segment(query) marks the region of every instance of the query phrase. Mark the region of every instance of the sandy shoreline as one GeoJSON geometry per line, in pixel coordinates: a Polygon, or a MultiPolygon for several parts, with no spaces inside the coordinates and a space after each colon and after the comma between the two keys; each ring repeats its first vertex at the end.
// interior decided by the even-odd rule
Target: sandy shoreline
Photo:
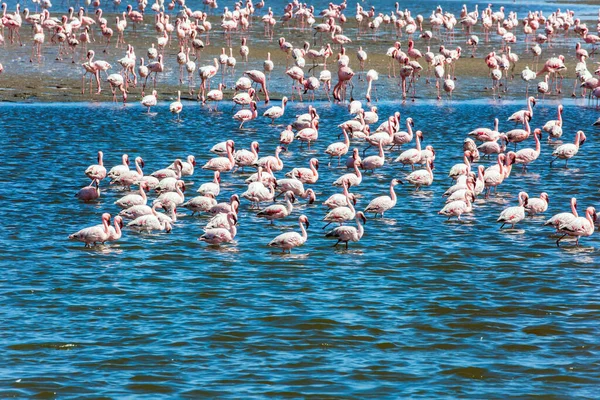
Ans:
{"type": "MultiPolygon", "coordinates": [[[[112,101],[112,94],[103,74],[102,95],[81,94],[81,81],[83,57],[83,49],[78,50],[78,60],[73,64],[69,57],[62,61],[55,60],[58,50],[56,45],[49,46],[49,35],[47,35],[41,63],[29,62],[31,51],[31,35],[27,26],[22,29],[23,47],[7,42],[0,57],[5,69],[4,73],[0,74],[0,102],[49,102],[112,101]]],[[[237,59],[235,74],[226,79],[230,88],[246,69],[261,69],[269,51],[276,66],[269,87],[273,99],[290,94],[291,80],[284,74],[286,62],[285,54],[279,49],[276,35],[272,43],[264,38],[262,23],[255,18],[249,34],[250,57],[248,64],[243,63],[238,52],[240,39],[238,35],[232,35],[231,41],[234,55],[237,59]]],[[[451,48],[461,46],[463,54],[456,67],[457,85],[455,94],[458,99],[472,97],[469,93],[461,92],[461,87],[468,85],[489,85],[488,71],[483,58],[489,51],[500,49],[499,39],[495,33],[490,34],[490,42],[486,44],[481,33],[476,58],[470,58],[470,51],[465,42],[466,34],[458,27],[454,41],[445,45],[451,48]]],[[[358,62],[355,54],[360,44],[368,53],[368,60],[365,69],[375,69],[381,74],[377,84],[381,99],[386,99],[384,88],[397,87],[398,79],[387,79],[389,60],[385,55],[386,49],[394,44],[395,36],[380,34],[377,42],[364,35],[360,41],[346,46],[352,67],[358,75],[358,62]]],[[[177,44],[174,37],[165,53],[165,76],[159,76],[158,86],[159,100],[175,99],[178,90],[182,90],[182,98],[195,101],[195,95],[188,95],[186,81],[180,86],[178,80],[178,66],[176,62],[177,44]]],[[[544,61],[553,55],[565,54],[567,70],[564,83],[563,96],[569,96],[572,89],[575,63],[572,58],[576,41],[572,32],[567,40],[561,35],[551,49],[546,44],[538,65],[541,69],[544,61]]],[[[151,23],[147,23],[135,33],[126,32],[126,40],[136,48],[137,56],[146,58],[146,50],[155,39],[156,34],[151,23]]],[[[120,66],[115,62],[126,53],[122,48],[114,49],[115,35],[107,53],[103,53],[104,41],[96,30],[96,41],[89,46],[96,51],[96,59],[104,59],[114,66],[108,73],[120,72],[120,66]]],[[[524,92],[524,84],[519,76],[526,65],[533,69],[532,55],[525,48],[522,40],[512,48],[521,58],[515,69],[514,83],[508,85],[524,92]]],[[[222,47],[227,47],[223,35],[213,32],[210,37],[211,45],[205,48],[198,63],[198,67],[212,63],[212,58],[217,57],[222,47]]],[[[283,36],[299,47],[306,40],[313,46],[312,28],[303,31],[284,28],[283,36]]],[[[141,87],[130,88],[128,103],[139,101],[141,97],[141,87]]],[[[364,97],[364,84],[357,82],[356,75],[354,80],[358,85],[353,97],[360,98],[364,97]]],[[[351,38],[356,38],[355,24],[346,23],[346,31],[351,38]]],[[[426,51],[427,43],[415,35],[416,45],[422,52],[426,51]]],[[[337,78],[333,56],[329,61],[328,69],[332,71],[334,85],[337,78]]],[[[417,84],[417,90],[424,86],[426,62],[420,59],[424,68],[421,79],[417,84]]],[[[432,51],[436,52],[441,42],[433,38],[431,45],[432,51]]],[[[221,78],[219,72],[212,82],[213,87],[217,86],[221,78]]],[[[408,39],[406,35],[400,39],[404,50],[407,46],[408,39]]],[[[431,96],[431,89],[425,94],[417,93],[417,98],[431,96]]],[[[503,95],[510,97],[518,95],[514,89],[503,95]]],[[[200,86],[197,71],[195,77],[195,90],[200,86]]],[[[232,90],[226,89],[225,99],[231,98],[232,90]]],[[[218,19],[212,17],[213,27],[218,27],[218,19]]],[[[589,69],[594,68],[593,60],[589,60],[589,69]]],[[[334,54],[338,52],[340,46],[334,46],[334,54]]],[[[109,14],[105,17],[110,20],[115,15],[109,14]]],[[[307,59],[306,73],[311,62],[307,59]]],[[[535,92],[536,82],[530,86],[535,92]]],[[[325,96],[320,90],[317,96],[325,96]]],[[[320,68],[313,71],[317,76],[320,68]]],[[[275,32],[281,34],[281,27],[275,32]]]]}

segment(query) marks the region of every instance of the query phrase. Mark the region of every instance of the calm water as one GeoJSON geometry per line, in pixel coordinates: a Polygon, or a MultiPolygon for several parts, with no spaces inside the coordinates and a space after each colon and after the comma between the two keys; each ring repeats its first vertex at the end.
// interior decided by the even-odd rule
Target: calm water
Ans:
{"type": "MultiPolygon", "coordinates": [[[[549,167],[551,147],[543,140],[542,155],[525,174],[517,168],[492,200],[477,200],[474,212],[461,223],[448,223],[436,213],[444,205],[441,195],[449,185],[448,170],[460,160],[462,141],[468,131],[479,126],[490,126],[497,115],[505,132],[513,127],[505,118],[523,106],[523,101],[494,103],[485,101],[435,103],[424,100],[405,106],[380,101],[381,119],[399,110],[403,121],[410,116],[437,151],[434,185],[417,193],[408,185],[398,186],[399,204],[382,219],[369,219],[364,238],[347,250],[332,248],[321,227],[325,209],[320,203],[336,190],[330,184],[346,170],[327,166],[324,148],[338,138],[336,125],[348,119],[345,107],[318,103],[322,121],[319,140],[309,152],[294,143],[284,155],[284,172],[295,166],[306,166],[311,157],[321,158],[321,179],[313,187],[319,200],[312,206],[301,200],[291,217],[272,226],[256,217],[245,200],[241,206],[237,244],[215,249],[197,241],[206,217],[192,217],[185,209],[171,234],[146,235],[126,231],[120,242],[90,250],[66,239],[71,232],[98,222],[101,212],[119,212],[113,202],[123,194],[103,182],[100,202],[85,205],[72,196],[88,182],[82,171],[96,160],[96,150],[103,149],[107,166],[118,164],[122,153],[144,157],[146,174],[169,164],[174,158],[194,154],[201,166],[210,156],[207,150],[218,141],[233,137],[237,148],[248,148],[252,140],[261,142],[261,155],[273,153],[281,127],[269,126],[262,117],[240,132],[229,111],[217,115],[194,103],[184,104],[183,123],[176,125],[163,102],[148,117],[137,103],[123,107],[106,104],[1,105],[0,194],[4,222],[0,242],[3,269],[0,343],[3,354],[0,370],[0,397],[158,396],[239,398],[270,397],[504,397],[505,392],[516,396],[596,397],[598,385],[599,235],[583,239],[578,249],[570,242],[557,249],[551,230],[542,226],[544,218],[569,209],[569,198],[576,195],[581,209],[597,203],[600,151],[592,125],[596,111],[565,101],[564,141],[572,142],[576,129],[584,129],[589,139],[567,169],[549,167]],[[527,219],[514,230],[499,231],[495,220],[503,208],[515,204],[518,191],[525,190],[533,197],[548,191],[551,205],[543,218],[527,219]],[[311,221],[308,243],[285,257],[265,245],[281,231],[298,230],[297,217],[304,212],[311,221]]],[[[407,173],[391,163],[365,179],[356,192],[361,209],[374,197],[388,192],[389,180],[407,173]]],[[[243,191],[245,174],[224,174],[221,200],[243,191]]],[[[544,101],[535,108],[534,128],[555,117],[556,103],[544,101]]],[[[199,184],[210,180],[213,174],[197,169],[185,195],[193,196],[199,184]]],[[[307,107],[295,103],[286,113],[285,123],[307,107]]],[[[532,139],[520,147],[533,147],[532,139]]]]}

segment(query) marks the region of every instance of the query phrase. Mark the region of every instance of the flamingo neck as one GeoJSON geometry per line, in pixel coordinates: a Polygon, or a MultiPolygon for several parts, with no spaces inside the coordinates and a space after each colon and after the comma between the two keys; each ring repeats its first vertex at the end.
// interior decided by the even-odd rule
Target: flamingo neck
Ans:
{"type": "Polygon", "coordinates": [[[299,222],[299,223],[302,234],[302,237],[305,241],[307,238],[307,232],[302,221],[299,222]]]}
{"type": "Polygon", "coordinates": [[[576,203],[575,199],[572,199],[571,202],[571,208],[572,214],[576,217],[578,217],[578,215],[576,207],[576,203]]]}
{"type": "Polygon", "coordinates": [[[394,185],[393,182],[390,186],[390,197],[393,203],[395,204],[397,200],[397,197],[394,189],[394,185]]]}
{"type": "Polygon", "coordinates": [[[420,153],[421,149],[420,137],[418,134],[416,137],[416,148],[420,153]]]}
{"type": "Polygon", "coordinates": [[[355,219],[356,219],[358,235],[359,239],[360,238],[363,236],[364,232],[364,228],[362,224],[361,225],[360,217],[357,215],[355,219]]]}
{"type": "Polygon", "coordinates": [[[118,237],[119,238],[120,238],[122,234],[120,226],[120,225],[115,219],[114,224],[114,228],[116,233],[118,237]]]}

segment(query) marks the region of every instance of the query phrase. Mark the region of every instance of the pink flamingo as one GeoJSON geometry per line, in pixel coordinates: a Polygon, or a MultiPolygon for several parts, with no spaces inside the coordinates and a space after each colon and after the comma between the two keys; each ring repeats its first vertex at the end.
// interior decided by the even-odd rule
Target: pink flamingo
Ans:
{"type": "Polygon", "coordinates": [[[261,85],[261,88],[265,96],[265,104],[268,104],[269,100],[268,89],[267,91],[266,82],[266,77],[264,73],[258,70],[249,70],[244,72],[244,74],[248,76],[253,82],[258,84],[261,85]]]}
{"type": "Polygon", "coordinates": [[[580,146],[584,144],[587,139],[583,131],[579,130],[576,134],[575,143],[573,144],[570,143],[564,144],[556,148],[552,154],[553,158],[554,157],[550,164],[551,167],[553,163],[558,159],[562,159],[566,160],[565,168],[568,168],[568,161],[578,153],[580,146]]]}
{"type": "Polygon", "coordinates": [[[147,197],[146,192],[150,189],[147,183],[143,182],[145,183],[140,184],[139,190],[139,194],[130,194],[122,197],[113,203],[122,209],[126,209],[138,205],[147,205],[147,197]]]}
{"type": "Polygon", "coordinates": [[[514,129],[507,132],[505,134],[509,143],[514,143],[516,148],[517,143],[519,143],[525,140],[530,136],[531,132],[529,121],[531,119],[531,115],[529,115],[529,112],[525,112],[524,119],[525,129],[514,129]]]}
{"type": "Polygon", "coordinates": [[[525,207],[528,203],[529,196],[524,192],[520,192],[518,195],[519,202],[518,206],[509,207],[502,211],[497,221],[502,223],[500,230],[507,224],[511,224],[511,229],[514,229],[514,226],[525,218],[525,207]]]}
{"type": "Polygon", "coordinates": [[[331,159],[334,157],[338,157],[338,167],[341,162],[341,157],[347,153],[349,148],[350,142],[348,134],[346,130],[342,128],[342,132],[344,136],[344,142],[336,142],[328,146],[324,153],[328,154],[330,157],[328,166],[331,164],[331,159]]]}
{"type": "Polygon", "coordinates": [[[564,234],[556,242],[557,246],[560,247],[560,242],[566,235],[576,237],[576,246],[579,246],[579,241],[580,237],[587,237],[593,234],[597,217],[596,211],[594,207],[588,207],[586,211],[585,217],[577,217],[570,221],[560,225],[559,230],[564,234]]]}
{"type": "Polygon", "coordinates": [[[302,234],[298,234],[297,232],[287,232],[277,236],[267,245],[270,247],[274,247],[281,248],[282,252],[289,251],[291,254],[291,249],[301,246],[307,241],[307,232],[304,226],[309,227],[309,219],[304,215],[299,216],[299,223],[302,234]]]}
{"type": "Polygon", "coordinates": [[[85,247],[90,247],[94,246],[98,243],[104,243],[109,237],[109,227],[111,216],[109,213],[103,213],[102,216],[102,225],[96,225],[91,227],[85,228],[73,234],[69,235],[69,239],[79,241],[85,243],[85,247]]]}
{"type": "Polygon", "coordinates": [[[475,195],[470,191],[463,194],[464,198],[448,202],[437,214],[448,216],[448,221],[455,215],[460,222],[461,219],[461,215],[472,211],[472,204],[475,200],[475,195]]]}
{"type": "Polygon", "coordinates": [[[363,212],[360,211],[356,213],[355,217],[357,225],[357,229],[351,226],[341,226],[337,227],[325,234],[325,238],[332,238],[337,240],[336,244],[333,247],[337,246],[340,243],[345,243],[346,249],[348,249],[348,241],[358,242],[364,234],[364,228],[361,222],[366,225],[366,218],[363,212]]]}
{"type": "Polygon", "coordinates": [[[217,58],[213,58],[214,65],[209,65],[201,67],[198,70],[201,81],[201,92],[199,95],[198,99],[201,99],[203,104],[205,103],[205,95],[207,88],[206,82],[208,81],[209,83],[208,87],[210,88],[210,80],[217,74],[219,67],[219,63],[217,58]]]}
{"type": "Polygon", "coordinates": [[[309,168],[295,168],[288,172],[285,176],[289,178],[294,178],[299,180],[303,183],[313,184],[317,182],[319,178],[319,172],[318,174],[319,164],[319,160],[315,158],[311,158],[309,162],[309,168]]]}
{"type": "Polygon", "coordinates": [[[285,111],[285,107],[288,101],[288,98],[284,96],[282,99],[281,103],[281,107],[277,106],[270,107],[270,108],[266,110],[263,114],[263,116],[268,118],[271,119],[271,124],[273,124],[275,119],[277,119],[283,116],[285,111]]]}
{"type": "Polygon", "coordinates": [[[542,69],[537,72],[538,77],[543,74],[548,73],[552,76],[552,78],[555,83],[555,88],[557,93],[561,93],[562,83],[562,77],[561,72],[566,70],[566,67],[564,63],[565,58],[562,54],[557,57],[553,57],[547,60],[542,69]],[[560,86],[558,83],[557,75],[559,76],[561,81],[560,86]]]}
{"type": "Polygon", "coordinates": [[[146,107],[147,107],[147,111],[148,115],[150,113],[150,109],[151,107],[156,105],[157,103],[157,91],[153,89],[152,94],[143,97],[141,101],[141,104],[146,107]]]}
{"type": "Polygon", "coordinates": [[[539,156],[541,152],[540,140],[541,138],[541,129],[535,129],[534,133],[534,137],[536,145],[536,149],[528,148],[519,150],[516,154],[515,164],[523,164],[523,170],[525,170],[530,163],[536,160],[539,156]]]}
{"type": "Polygon", "coordinates": [[[332,223],[338,223],[342,226],[344,222],[354,219],[355,215],[354,201],[347,198],[346,204],[332,209],[326,215],[323,220],[329,222],[321,229],[324,229],[332,223]]]}
{"type": "Polygon", "coordinates": [[[89,177],[90,179],[99,181],[103,180],[106,176],[107,172],[104,166],[103,161],[103,152],[98,150],[97,159],[99,164],[90,165],[85,171],[85,175],[89,177]]]}
{"type": "Polygon", "coordinates": [[[233,139],[226,142],[226,147],[227,157],[219,157],[213,158],[206,163],[201,169],[205,169],[222,172],[229,171],[233,169],[235,165],[235,161],[233,157],[234,143],[233,139]]]}
{"type": "Polygon", "coordinates": [[[333,91],[333,96],[335,100],[339,101],[343,101],[345,98],[346,87],[349,82],[353,89],[353,85],[351,81],[355,74],[351,68],[347,66],[341,66],[338,70],[338,83],[334,86],[333,91]]]}
{"type": "Polygon", "coordinates": [[[286,217],[290,215],[293,209],[293,204],[295,201],[295,197],[293,191],[286,191],[285,194],[285,205],[281,204],[276,204],[269,206],[257,213],[257,218],[265,218],[273,224],[275,219],[281,219],[286,217]]]}
{"type": "Polygon", "coordinates": [[[223,243],[228,243],[233,242],[235,237],[237,233],[237,227],[236,229],[237,219],[235,214],[231,212],[227,214],[227,219],[229,223],[228,228],[214,228],[206,229],[204,234],[199,237],[198,240],[203,241],[212,245],[219,245],[223,243]]]}
{"type": "Polygon", "coordinates": [[[252,120],[256,119],[258,114],[257,111],[257,106],[255,101],[252,101],[250,105],[250,110],[243,109],[238,111],[232,118],[240,122],[239,130],[243,128],[243,124],[252,120]]]}
{"type": "Polygon", "coordinates": [[[92,201],[98,199],[100,196],[99,182],[97,179],[93,179],[89,186],[84,187],[77,192],[74,196],[85,202],[92,201]]]}
{"type": "Polygon", "coordinates": [[[258,159],[258,154],[260,150],[258,142],[254,141],[250,145],[250,151],[245,149],[240,150],[235,152],[234,157],[237,166],[242,168],[242,171],[244,166],[252,166],[258,159]]]}
{"type": "Polygon", "coordinates": [[[218,89],[214,89],[209,91],[206,96],[208,100],[213,101],[217,104],[213,110],[213,111],[217,111],[219,102],[223,100],[223,85],[224,84],[220,83],[218,89]]]}
{"type": "Polygon", "coordinates": [[[88,72],[88,68],[96,77],[97,89],[97,94],[101,94],[100,79],[100,71],[104,71],[106,73],[107,70],[111,68],[111,66],[108,62],[100,60],[94,61],[95,52],[93,50],[89,50],[87,54],[88,61],[87,68],[85,63],[84,68],[86,69],[86,73],[88,72]]]}
{"type": "Polygon", "coordinates": [[[577,201],[575,197],[572,197],[570,201],[571,208],[571,212],[566,212],[555,214],[554,216],[544,223],[544,226],[552,226],[558,231],[560,226],[564,224],[569,222],[578,217],[577,206],[577,201]]]}
{"type": "Polygon", "coordinates": [[[310,127],[302,129],[296,134],[295,139],[301,142],[308,142],[308,147],[310,150],[310,144],[318,139],[318,123],[317,119],[313,117],[310,123],[310,127]]]}
{"type": "Polygon", "coordinates": [[[396,206],[397,201],[397,197],[394,189],[396,185],[404,183],[398,179],[393,179],[390,184],[390,196],[385,196],[387,195],[377,197],[371,201],[367,207],[365,208],[364,213],[373,213],[376,218],[379,213],[383,219],[383,217],[385,212],[396,206]]]}
{"type": "Polygon", "coordinates": [[[220,183],[221,181],[220,176],[220,172],[218,171],[214,171],[214,177],[212,182],[208,182],[201,185],[200,186],[197,191],[199,193],[202,195],[205,195],[209,193],[213,194],[214,197],[218,196],[220,192],[220,183]]]}
{"type": "Polygon", "coordinates": [[[549,197],[546,192],[542,192],[539,198],[531,198],[528,200],[528,204],[526,208],[527,213],[531,216],[541,213],[543,213],[547,210],[549,201],[549,197]]]}

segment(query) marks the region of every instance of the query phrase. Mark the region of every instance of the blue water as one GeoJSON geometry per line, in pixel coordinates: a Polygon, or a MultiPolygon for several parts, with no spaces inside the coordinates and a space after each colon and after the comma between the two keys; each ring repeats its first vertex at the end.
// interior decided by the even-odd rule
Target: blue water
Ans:
{"type": "MultiPolygon", "coordinates": [[[[120,163],[122,153],[145,158],[147,174],[194,153],[199,167],[211,157],[210,146],[231,137],[239,150],[259,140],[262,155],[273,154],[282,126],[272,126],[262,117],[239,130],[227,102],[215,114],[194,102],[185,102],[180,125],[168,112],[169,93],[162,94],[162,83],[178,84],[174,45],[169,51],[166,71],[159,79],[159,104],[148,116],[139,104],[139,89],[132,90],[127,106],[91,102],[110,98],[106,84],[103,95],[75,98],[85,102],[64,104],[0,104],[0,206],[3,223],[0,235],[0,301],[1,397],[80,398],[170,397],[207,398],[311,397],[316,398],[503,398],[507,397],[598,398],[600,285],[598,234],[582,239],[579,248],[566,239],[558,249],[552,230],[542,225],[546,218],[569,209],[569,198],[577,196],[580,214],[590,205],[597,208],[600,149],[593,124],[599,113],[584,100],[542,99],[535,108],[532,129],[555,117],[558,100],[565,104],[563,142],[573,142],[576,130],[585,130],[588,140],[566,170],[562,161],[549,168],[553,147],[543,140],[541,157],[524,173],[517,166],[491,199],[480,198],[461,224],[436,215],[444,204],[441,195],[451,183],[446,173],[462,159],[462,141],[471,129],[492,125],[498,116],[501,132],[515,128],[505,118],[525,106],[519,78],[509,84],[509,100],[492,101],[485,78],[464,78],[459,60],[455,101],[432,101],[436,89],[419,80],[417,101],[400,104],[397,82],[385,79],[385,66],[377,66],[380,123],[396,111],[412,119],[437,152],[433,185],[417,192],[408,184],[397,186],[398,204],[382,218],[368,218],[363,239],[346,250],[325,238],[323,201],[339,190],[330,184],[347,170],[327,165],[326,146],[339,139],[337,125],[350,118],[345,106],[316,102],[321,117],[319,140],[307,151],[294,142],[282,156],[285,166],[279,177],[294,167],[305,167],[312,156],[322,160],[315,204],[298,201],[291,216],[271,226],[242,200],[236,243],[216,248],[197,241],[208,218],[179,209],[179,220],[170,234],[139,234],[126,229],[121,241],[89,249],[67,239],[69,234],[100,221],[102,212],[118,213],[114,201],[126,193],[102,183],[101,200],[86,205],[72,196],[89,182],[83,172],[102,149],[107,167],[120,163]],[[549,210],[542,216],[525,220],[512,229],[500,231],[496,219],[503,209],[517,204],[517,194],[524,189],[533,197],[544,191],[550,195],[549,210]],[[297,219],[303,213],[311,220],[307,243],[286,256],[265,246],[279,233],[299,230],[297,219]]],[[[45,47],[43,64],[29,64],[31,32],[23,28],[25,48],[7,45],[0,58],[6,69],[0,82],[22,72],[80,79],[81,65],[54,61],[56,47],[45,47]]],[[[410,171],[391,163],[399,151],[388,152],[385,166],[354,189],[361,210],[376,196],[388,194],[390,179],[403,178],[410,171]]],[[[247,173],[225,173],[219,202],[244,191],[247,173]]],[[[426,0],[408,8],[427,16],[438,3],[458,16],[463,2],[426,0]]],[[[271,79],[275,105],[280,94],[289,94],[289,80],[278,65],[271,79]]],[[[531,6],[548,13],[567,4],[540,2],[507,4],[522,17],[531,6]]],[[[187,198],[193,197],[198,186],[213,177],[199,168],[188,180],[187,198]]],[[[292,103],[278,124],[288,124],[309,105],[292,103]]],[[[570,4],[580,18],[595,19],[598,7],[570,4]]],[[[223,39],[214,35],[214,45],[203,53],[201,66],[219,53],[223,39]]],[[[368,44],[369,55],[384,54],[393,37],[368,44]]],[[[521,42],[513,48],[522,56],[516,74],[532,59],[521,42]]],[[[138,56],[156,35],[149,23],[139,34],[146,40],[138,56]]],[[[260,68],[264,54],[251,48],[251,67],[260,68]]],[[[492,41],[478,50],[479,56],[500,46],[493,34],[492,41]]],[[[253,43],[266,44],[256,23],[251,34],[253,43]]],[[[114,62],[124,51],[112,49],[101,57],[114,62]]],[[[279,16],[285,2],[266,0],[279,16]]],[[[364,96],[364,83],[356,81],[355,98],[364,96]]],[[[364,2],[385,11],[392,3],[364,2]]],[[[285,35],[299,45],[302,39],[286,29],[285,35]]],[[[57,1],[52,11],[59,15],[67,7],[57,1]]],[[[576,39],[557,40],[572,50],[576,39]]],[[[356,70],[355,47],[347,46],[356,70]]],[[[201,8],[200,1],[188,0],[190,8],[201,8]]],[[[535,146],[532,137],[518,148],[535,146]]],[[[314,1],[317,11],[329,2],[314,1]]],[[[566,96],[574,81],[565,80],[566,96]]],[[[57,92],[50,82],[43,92],[57,92]]],[[[36,97],[36,89],[22,89],[36,97]]],[[[555,53],[545,48],[544,58],[555,53]]]]}
{"type": "MultiPolygon", "coordinates": [[[[166,166],[175,158],[194,154],[200,166],[211,156],[208,151],[214,143],[233,137],[237,148],[247,148],[254,139],[261,143],[261,155],[272,154],[282,127],[271,126],[262,118],[247,124],[248,130],[239,131],[229,112],[213,113],[195,103],[184,103],[183,123],[175,123],[164,102],[148,117],[137,103],[123,107],[107,104],[69,104],[1,105],[3,145],[0,149],[0,197],[3,213],[0,347],[3,353],[0,380],[0,397],[202,397],[234,398],[245,397],[468,397],[543,396],[596,398],[597,392],[599,276],[598,234],[582,239],[578,249],[570,241],[557,249],[550,229],[542,226],[544,218],[569,209],[569,197],[576,196],[581,209],[597,204],[599,149],[592,124],[597,114],[583,103],[565,102],[564,142],[572,142],[576,129],[584,129],[589,139],[567,169],[549,166],[551,147],[543,140],[541,157],[524,174],[517,167],[491,200],[478,199],[473,212],[463,223],[449,222],[435,213],[444,206],[441,195],[450,183],[446,172],[461,159],[462,140],[472,128],[491,125],[497,115],[504,131],[514,127],[504,120],[524,102],[420,102],[403,106],[386,101],[378,103],[381,118],[400,110],[403,119],[411,117],[437,151],[434,185],[417,193],[408,185],[398,186],[399,203],[381,219],[369,219],[363,239],[346,250],[325,239],[321,221],[326,211],[320,203],[337,190],[330,183],[346,171],[327,164],[323,149],[338,138],[336,125],[349,118],[345,106],[317,103],[321,118],[319,141],[308,151],[294,143],[284,155],[285,170],[306,165],[311,157],[321,158],[320,179],[313,187],[318,199],[314,205],[298,202],[292,216],[272,226],[256,218],[247,201],[241,203],[237,243],[216,249],[196,240],[207,220],[180,209],[180,219],[170,234],[140,234],[126,230],[121,241],[89,250],[66,237],[82,227],[98,223],[101,212],[118,213],[114,201],[124,194],[103,182],[101,200],[84,205],[72,195],[89,182],[83,173],[102,149],[107,167],[119,163],[122,152],[145,158],[147,173],[166,166]],[[544,190],[550,197],[550,206],[543,218],[526,219],[513,230],[501,231],[495,220],[504,207],[517,204],[516,194],[523,189],[535,197],[544,190]],[[305,213],[311,222],[306,245],[285,256],[265,246],[277,233],[298,229],[297,216],[305,213]]],[[[355,189],[361,209],[376,195],[387,194],[390,179],[407,175],[397,164],[388,163],[355,189]]],[[[242,173],[225,173],[220,201],[245,190],[242,173]]],[[[536,128],[555,116],[556,103],[547,100],[537,105],[532,125],[536,128]]],[[[211,179],[212,174],[197,168],[185,196],[193,196],[198,185],[211,179]]],[[[294,103],[283,118],[286,123],[307,107],[294,103]]],[[[531,138],[522,147],[534,145],[531,138]]]]}

